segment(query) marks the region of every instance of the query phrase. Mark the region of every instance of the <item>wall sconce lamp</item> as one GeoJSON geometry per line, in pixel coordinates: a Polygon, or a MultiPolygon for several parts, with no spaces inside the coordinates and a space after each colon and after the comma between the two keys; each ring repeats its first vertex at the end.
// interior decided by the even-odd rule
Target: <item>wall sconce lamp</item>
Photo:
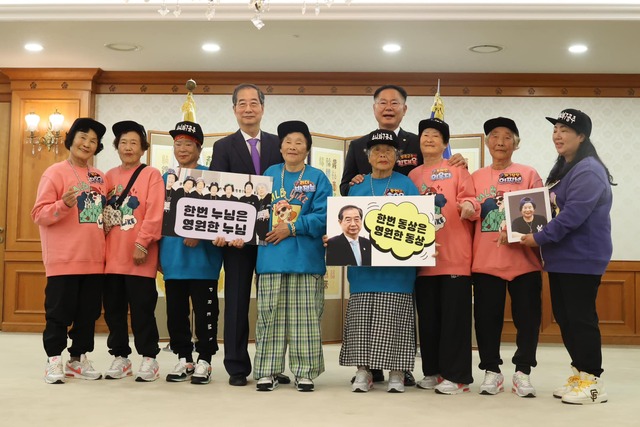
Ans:
{"type": "Polygon", "coordinates": [[[58,152],[58,144],[62,138],[61,131],[65,117],[60,113],[56,109],[54,113],[49,116],[49,122],[47,132],[40,138],[37,133],[40,117],[32,111],[24,117],[27,124],[27,131],[29,134],[25,142],[32,145],[32,155],[36,155],[36,146],[39,153],[44,145],[50,152],[53,148],[57,156],[58,152]]]}

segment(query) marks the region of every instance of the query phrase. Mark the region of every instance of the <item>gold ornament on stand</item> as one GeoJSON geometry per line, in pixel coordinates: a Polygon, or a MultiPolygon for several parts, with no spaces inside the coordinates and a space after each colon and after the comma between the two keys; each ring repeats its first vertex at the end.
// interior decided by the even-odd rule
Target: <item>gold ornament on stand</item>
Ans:
{"type": "Polygon", "coordinates": [[[192,92],[197,86],[196,82],[191,79],[186,82],[186,88],[188,91],[187,98],[182,106],[183,117],[183,121],[190,121],[196,123],[196,105],[193,96],[192,92]]]}

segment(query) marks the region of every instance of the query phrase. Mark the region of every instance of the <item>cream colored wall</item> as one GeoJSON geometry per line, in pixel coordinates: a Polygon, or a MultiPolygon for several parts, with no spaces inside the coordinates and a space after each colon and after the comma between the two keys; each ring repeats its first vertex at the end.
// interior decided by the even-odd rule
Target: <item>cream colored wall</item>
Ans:
{"type": "MultiPolygon", "coordinates": [[[[614,206],[612,212],[614,248],[613,260],[640,260],[640,246],[634,243],[638,228],[635,224],[635,212],[640,210],[638,170],[640,163],[639,149],[635,140],[640,133],[640,100],[615,98],[529,98],[445,97],[445,119],[449,124],[453,134],[481,133],[484,120],[497,116],[509,116],[517,122],[522,140],[521,147],[514,155],[514,161],[534,166],[543,178],[548,174],[556,155],[551,139],[552,125],[543,117],[556,116],[564,108],[579,108],[590,115],[594,125],[592,139],[599,153],[619,185],[614,188],[614,206]]],[[[343,136],[353,136],[367,133],[375,128],[376,123],[373,117],[371,97],[351,96],[288,96],[273,95],[267,97],[262,128],[273,133],[280,122],[293,119],[305,120],[312,132],[343,136]]],[[[185,95],[98,95],[96,101],[96,118],[109,127],[119,120],[131,119],[140,122],[149,130],[170,130],[176,122],[181,120],[181,107],[185,95]]],[[[231,109],[231,96],[196,96],[197,118],[206,133],[233,131],[238,128],[231,109]]],[[[409,97],[407,114],[403,122],[403,128],[415,133],[419,121],[427,116],[432,102],[432,97],[409,97]]],[[[119,163],[117,155],[111,146],[112,134],[108,133],[105,142],[108,147],[98,157],[96,165],[105,171],[119,163]]]]}

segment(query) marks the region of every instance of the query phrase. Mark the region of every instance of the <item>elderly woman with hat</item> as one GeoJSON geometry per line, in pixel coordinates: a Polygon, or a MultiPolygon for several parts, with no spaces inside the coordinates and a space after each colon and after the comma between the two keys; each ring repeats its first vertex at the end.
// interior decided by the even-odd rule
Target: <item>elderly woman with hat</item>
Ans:
{"type": "MultiPolygon", "coordinates": [[[[219,237],[213,244],[195,239],[170,236],[163,236],[159,243],[160,264],[164,275],[167,313],[167,323],[170,340],[170,348],[178,356],[178,362],[165,379],[169,382],[181,382],[190,380],[191,384],[206,384],[210,382],[212,356],[218,352],[217,329],[219,311],[217,291],[219,274],[222,264],[222,250],[218,246],[224,246],[224,237],[219,237]],[[195,364],[192,353],[194,348],[190,323],[191,308],[193,308],[196,341],[195,346],[198,357],[195,364]]],[[[203,133],[199,124],[192,122],[180,122],[170,133],[174,140],[174,155],[181,169],[208,170],[208,167],[198,163],[203,145],[203,133]]],[[[162,178],[168,183],[171,176],[168,171],[162,178]]]]}
{"type": "Polygon", "coordinates": [[[107,341],[110,353],[115,357],[110,368],[104,375],[109,379],[117,379],[132,375],[128,329],[128,314],[129,310],[136,349],[142,356],[142,362],[134,379],[140,382],[157,380],[160,369],[155,358],[159,351],[155,309],[158,296],[155,281],[158,263],[158,241],[161,236],[164,203],[165,185],[158,170],[141,163],[141,157],[149,146],[144,127],[133,121],[122,121],[113,125],[114,144],[122,164],[107,172],[109,204],[115,203],[122,214],[121,223],[113,227],[106,237],[106,277],[103,296],[105,319],[110,332],[107,341]]]}
{"type": "Polygon", "coordinates": [[[107,187],[104,174],[91,165],[91,159],[103,149],[102,138],[106,130],[105,126],[90,118],[79,118],[74,121],[65,138],[64,145],[69,151],[68,158],[47,168],[40,179],[35,204],[31,212],[32,220],[39,226],[43,258],[47,279],[45,290],[45,314],[46,322],[43,334],[43,344],[48,357],[44,377],[47,384],[64,384],[65,376],[90,380],[100,379],[103,375],[94,369],[85,354],[94,350],[95,322],[100,315],[105,253],[105,242],[101,215],[84,215],[83,211],[92,210],[97,202],[102,207],[106,202],[107,187]],[[70,360],[63,366],[62,353],[67,346],[67,336],[73,341],[69,348],[70,360]]]}
{"type": "Polygon", "coordinates": [[[541,264],[537,252],[517,244],[507,244],[504,205],[505,192],[542,187],[542,180],[534,168],[513,162],[512,157],[520,142],[519,131],[514,121],[508,118],[498,117],[484,122],[485,143],[493,160],[490,165],[480,169],[472,174],[477,200],[481,205],[481,218],[475,225],[472,272],[474,287],[474,311],[475,327],[480,360],[479,368],[486,372],[480,388],[480,394],[494,395],[504,390],[504,377],[499,367],[503,362],[500,356],[500,345],[504,316],[506,292],[510,294],[512,318],[517,331],[516,342],[517,349],[512,359],[515,369],[512,379],[512,391],[520,397],[534,397],[537,393],[530,380],[531,369],[537,365],[536,354],[541,317],[541,264]]]}
{"type": "MultiPolygon", "coordinates": [[[[339,362],[343,366],[357,366],[357,372],[351,387],[353,392],[367,392],[373,387],[372,369],[390,370],[387,392],[403,392],[405,388],[404,383],[404,371],[410,371],[414,368],[415,352],[415,320],[413,302],[413,293],[416,271],[415,267],[351,267],[347,271],[350,288],[350,297],[348,303],[339,362]]],[[[350,187],[348,196],[386,196],[396,194],[410,196],[419,194],[415,186],[408,177],[392,170],[398,158],[398,138],[394,132],[385,130],[376,130],[369,135],[366,154],[373,171],[365,176],[361,184],[350,187]]]]}
{"type": "Polygon", "coordinates": [[[553,313],[560,328],[564,344],[570,356],[573,373],[565,385],[555,390],[553,395],[568,404],[589,404],[606,402],[608,398],[601,378],[602,364],[601,339],[596,304],[598,288],[612,254],[611,224],[612,192],[613,179],[609,171],[600,158],[590,138],[592,127],[591,119],[586,113],[575,109],[565,109],[556,118],[546,117],[553,125],[553,140],[558,156],[546,182],[556,215],[543,230],[523,235],[521,244],[532,247],[540,246],[544,262],[544,269],[548,272],[553,313]]]}
{"type": "Polygon", "coordinates": [[[324,305],[324,275],[326,270],[322,237],[326,227],[327,199],[332,193],[332,186],[322,171],[304,163],[313,142],[307,125],[300,121],[288,121],[278,125],[278,135],[281,141],[280,148],[284,163],[270,166],[263,175],[273,177],[273,201],[274,209],[270,221],[270,230],[266,235],[266,246],[258,246],[256,270],[258,277],[256,344],[254,371],[258,391],[270,391],[278,387],[278,375],[284,371],[287,346],[289,347],[289,366],[295,377],[295,384],[298,391],[307,392],[315,390],[313,380],[325,371],[321,340],[321,317],[324,305]],[[287,211],[287,215],[279,217],[276,206],[287,211]]]}
{"type": "Polygon", "coordinates": [[[471,269],[472,245],[471,222],[479,215],[479,205],[476,201],[472,178],[465,167],[450,167],[443,154],[449,143],[450,134],[448,124],[436,117],[420,121],[418,132],[424,164],[410,171],[409,177],[423,194],[435,195],[436,212],[435,221],[436,239],[440,244],[436,267],[419,267],[415,288],[422,366],[424,378],[416,383],[419,388],[434,389],[437,393],[450,395],[469,391],[469,385],[473,380],[471,372],[471,269]]]}

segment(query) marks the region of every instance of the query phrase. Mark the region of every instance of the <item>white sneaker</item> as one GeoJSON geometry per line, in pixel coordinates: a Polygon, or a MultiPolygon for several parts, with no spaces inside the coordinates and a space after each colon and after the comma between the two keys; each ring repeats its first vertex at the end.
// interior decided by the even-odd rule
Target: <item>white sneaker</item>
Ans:
{"type": "Polygon", "coordinates": [[[65,381],[65,374],[63,369],[62,358],[61,356],[51,356],[53,357],[48,357],[47,362],[45,369],[44,381],[48,384],[63,384],[65,381]]]}
{"type": "Polygon", "coordinates": [[[495,395],[499,393],[504,391],[504,378],[503,374],[490,371],[486,371],[483,382],[480,387],[479,393],[485,395],[495,395]]]}
{"type": "Polygon", "coordinates": [[[301,392],[310,392],[314,391],[314,384],[312,380],[308,378],[300,378],[296,377],[295,382],[296,389],[301,392]]]}
{"type": "Polygon", "coordinates": [[[155,358],[147,357],[143,357],[143,359],[140,368],[136,374],[135,381],[140,382],[151,382],[157,380],[159,377],[159,365],[155,358]]]}
{"type": "Polygon", "coordinates": [[[571,366],[572,371],[573,375],[569,377],[564,385],[555,389],[552,395],[556,398],[562,398],[565,393],[571,392],[573,388],[577,386],[580,378],[580,373],[575,367],[571,366]]]}
{"type": "Polygon", "coordinates": [[[445,379],[435,387],[435,393],[441,394],[452,395],[459,394],[470,391],[469,384],[455,383],[445,379]]]}
{"type": "Polygon", "coordinates": [[[178,363],[174,367],[173,371],[166,376],[166,382],[182,382],[188,380],[193,374],[195,369],[193,362],[187,362],[185,358],[180,358],[178,363]]]}
{"type": "Polygon", "coordinates": [[[105,379],[120,379],[132,375],[132,367],[131,362],[128,358],[117,356],[113,361],[109,369],[105,373],[105,379]]]}
{"type": "Polygon", "coordinates": [[[80,357],[80,361],[68,361],[65,365],[65,377],[78,378],[88,380],[97,380],[102,378],[102,374],[94,369],[90,360],[89,361],[84,353],[80,357]]]}
{"type": "Polygon", "coordinates": [[[355,378],[352,384],[352,392],[368,392],[373,386],[373,378],[371,373],[368,369],[364,368],[358,368],[358,371],[356,373],[355,378]]]}
{"type": "Polygon", "coordinates": [[[443,379],[438,373],[437,375],[429,376],[424,376],[422,380],[418,380],[416,384],[418,388],[429,390],[433,389],[444,380],[443,379]]]}
{"type": "Polygon", "coordinates": [[[202,360],[198,360],[197,364],[196,364],[194,373],[191,377],[191,384],[206,384],[210,383],[211,379],[211,375],[212,369],[210,364],[206,361],[202,360]]]}
{"type": "Polygon", "coordinates": [[[536,397],[536,390],[532,385],[530,381],[530,376],[521,372],[522,371],[517,371],[513,376],[512,381],[513,383],[512,388],[512,392],[521,397],[536,397]]]}
{"type": "Polygon", "coordinates": [[[579,380],[577,384],[570,392],[566,393],[562,396],[562,402],[570,404],[591,404],[604,403],[608,401],[608,397],[601,379],[585,372],[580,372],[579,380]]]}
{"type": "Polygon", "coordinates": [[[387,390],[388,392],[397,393],[402,393],[405,391],[404,378],[404,372],[397,370],[392,370],[389,374],[389,378],[387,390]]]}
{"type": "Polygon", "coordinates": [[[260,378],[257,383],[256,386],[257,391],[272,391],[278,387],[279,386],[278,379],[273,375],[269,376],[260,378]]]}

